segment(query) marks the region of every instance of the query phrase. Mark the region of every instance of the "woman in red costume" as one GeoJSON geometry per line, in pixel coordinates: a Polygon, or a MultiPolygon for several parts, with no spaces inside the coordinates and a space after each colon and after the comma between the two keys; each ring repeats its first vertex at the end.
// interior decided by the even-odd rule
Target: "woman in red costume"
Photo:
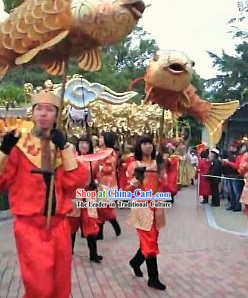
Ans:
{"type": "Polygon", "coordinates": [[[172,205],[174,202],[174,198],[178,191],[178,184],[179,164],[179,156],[174,154],[175,150],[175,148],[172,143],[168,143],[165,148],[167,152],[167,154],[165,153],[163,157],[164,157],[165,162],[166,166],[167,180],[167,186],[163,190],[171,193],[171,198],[172,205]]]}
{"type": "Polygon", "coordinates": [[[239,165],[239,169],[238,170],[240,174],[244,176],[245,180],[245,184],[243,190],[240,201],[245,207],[245,211],[248,221],[248,144],[246,144],[242,146],[243,149],[246,145],[246,150],[243,150],[244,153],[245,151],[247,152],[242,155],[242,158],[239,165]]]}
{"type": "MultiPolygon", "coordinates": [[[[131,211],[129,223],[135,227],[137,231],[140,243],[140,247],[133,259],[129,263],[133,270],[136,276],[141,277],[144,275],[140,269],[140,267],[145,260],[146,262],[149,279],[148,282],[148,286],[161,290],[165,290],[166,286],[159,281],[157,263],[157,256],[159,252],[158,243],[159,230],[165,225],[164,208],[154,208],[149,206],[146,208],[131,208],[131,211]]],[[[140,189],[144,191],[152,190],[154,195],[160,188],[160,180],[164,175],[164,170],[159,170],[161,168],[155,159],[155,148],[150,137],[143,137],[136,143],[135,154],[136,161],[134,161],[128,166],[127,175],[129,179],[129,190],[133,192],[136,189],[140,189]]]]}
{"type": "MultiPolygon", "coordinates": [[[[97,254],[97,236],[99,232],[98,220],[97,209],[93,207],[89,208],[77,208],[75,204],[78,199],[73,200],[74,205],[74,209],[72,213],[68,215],[68,219],[70,224],[72,243],[72,252],[74,255],[74,248],[76,236],[76,233],[80,227],[85,238],[86,236],[88,246],[90,253],[90,260],[99,263],[104,258],[97,254]]],[[[81,162],[84,166],[88,168],[90,175],[89,179],[90,183],[88,187],[84,190],[89,190],[93,191],[96,190],[97,184],[95,180],[97,174],[99,170],[98,162],[81,162]]],[[[78,141],[76,146],[76,150],[79,156],[93,153],[93,145],[91,140],[86,136],[82,136],[78,141]]],[[[75,190],[72,196],[76,197],[75,196],[75,190]]],[[[86,199],[83,200],[86,201],[86,199]]]]}
{"type": "Polygon", "coordinates": [[[200,159],[199,159],[197,168],[196,173],[196,180],[198,177],[198,175],[200,175],[199,179],[201,180],[199,182],[198,180],[199,186],[199,196],[203,196],[203,201],[200,203],[204,204],[207,204],[208,202],[209,196],[212,194],[211,189],[210,183],[208,177],[203,176],[206,175],[207,175],[209,171],[211,163],[209,159],[209,151],[207,150],[203,150],[200,154],[200,159]]]}
{"type": "Polygon", "coordinates": [[[73,191],[78,183],[78,178],[80,174],[81,186],[85,187],[88,182],[88,172],[82,166],[78,166],[72,149],[68,143],[62,131],[53,128],[57,116],[60,103],[60,98],[49,92],[42,92],[32,96],[32,110],[35,127],[31,133],[19,135],[13,131],[4,136],[0,149],[0,190],[9,190],[9,198],[11,211],[14,216],[14,231],[18,257],[25,291],[24,298],[69,298],[71,291],[71,243],[70,230],[66,214],[72,211],[72,202],[66,195],[66,191],[73,191]],[[55,186],[53,190],[52,205],[52,215],[49,229],[47,226],[48,200],[52,175],[55,175],[55,186]],[[56,166],[53,173],[52,159],[56,151],[58,153],[56,166]]]}
{"type": "Polygon", "coordinates": [[[119,188],[124,191],[126,190],[128,183],[126,174],[128,166],[129,166],[131,162],[135,160],[133,152],[128,154],[123,154],[121,157],[121,162],[118,173],[119,184],[119,188]]]}
{"type": "MultiPolygon", "coordinates": [[[[117,168],[118,160],[117,155],[114,150],[111,155],[104,159],[99,161],[99,167],[100,169],[98,173],[97,178],[99,182],[98,189],[100,192],[105,190],[107,195],[109,189],[118,189],[117,174],[117,168]]],[[[98,208],[99,224],[99,233],[96,239],[103,240],[103,228],[106,221],[109,221],[114,229],[117,238],[121,233],[121,229],[117,221],[117,217],[116,210],[108,206],[105,208],[98,208]]],[[[108,148],[114,148],[117,137],[115,133],[111,132],[105,132],[100,136],[99,141],[99,145],[102,151],[108,148]]],[[[106,197],[105,202],[110,203],[106,197]]],[[[99,198],[99,200],[104,200],[103,198],[99,198]]]]}

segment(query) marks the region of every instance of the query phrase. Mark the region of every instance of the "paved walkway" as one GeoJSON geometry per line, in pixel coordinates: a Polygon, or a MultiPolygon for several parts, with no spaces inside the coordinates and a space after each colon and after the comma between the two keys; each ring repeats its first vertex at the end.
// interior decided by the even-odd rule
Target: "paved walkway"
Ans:
{"type": "MultiPolygon", "coordinates": [[[[72,282],[73,290],[72,294],[73,298],[88,297],[110,297],[136,297],[165,297],[192,298],[196,297],[207,298],[244,298],[248,297],[248,237],[244,237],[227,233],[211,228],[208,224],[205,207],[197,203],[194,187],[189,187],[180,192],[173,207],[167,211],[167,228],[160,233],[160,253],[158,260],[161,281],[166,281],[167,289],[164,293],[151,289],[146,285],[147,275],[145,265],[141,266],[146,277],[136,278],[129,267],[128,262],[138,248],[138,241],[134,230],[124,223],[129,210],[119,210],[119,219],[124,233],[119,239],[115,239],[113,231],[110,225],[106,224],[104,241],[99,241],[99,252],[105,257],[102,265],[89,263],[86,241],[78,236],[73,264],[72,282]]],[[[19,273],[15,255],[15,248],[12,232],[12,223],[0,224],[0,297],[22,297],[23,290],[21,285],[19,273]]]]}
{"type": "Polygon", "coordinates": [[[226,208],[227,204],[228,203],[223,200],[221,200],[221,206],[216,208],[207,207],[207,212],[208,216],[209,216],[211,212],[214,217],[215,223],[220,229],[226,230],[234,233],[245,234],[248,236],[248,224],[246,216],[244,211],[240,212],[227,211],[226,208]]]}

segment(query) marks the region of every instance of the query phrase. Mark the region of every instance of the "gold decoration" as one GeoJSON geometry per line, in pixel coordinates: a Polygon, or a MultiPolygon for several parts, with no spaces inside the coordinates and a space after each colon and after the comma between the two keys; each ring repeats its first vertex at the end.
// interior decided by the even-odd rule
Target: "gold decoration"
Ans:
{"type": "Polygon", "coordinates": [[[16,8],[4,22],[0,24],[0,79],[5,75],[7,71],[19,65],[27,63],[31,61],[37,64],[51,74],[55,75],[64,74],[65,64],[69,57],[79,57],[79,67],[84,70],[91,71],[99,70],[102,64],[99,52],[99,47],[104,46],[109,46],[118,43],[131,33],[138,21],[142,16],[145,6],[142,0],[41,0],[26,0],[20,6],[16,8]]]}

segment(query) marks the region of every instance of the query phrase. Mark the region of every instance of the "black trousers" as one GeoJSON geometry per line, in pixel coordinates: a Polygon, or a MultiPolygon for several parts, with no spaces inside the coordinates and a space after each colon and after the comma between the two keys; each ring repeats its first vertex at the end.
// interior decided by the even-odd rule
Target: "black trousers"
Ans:
{"type": "Polygon", "coordinates": [[[212,193],[212,205],[214,206],[218,206],[220,205],[220,201],[219,186],[219,182],[220,184],[219,180],[217,180],[213,179],[215,180],[210,180],[211,189],[212,193]]]}

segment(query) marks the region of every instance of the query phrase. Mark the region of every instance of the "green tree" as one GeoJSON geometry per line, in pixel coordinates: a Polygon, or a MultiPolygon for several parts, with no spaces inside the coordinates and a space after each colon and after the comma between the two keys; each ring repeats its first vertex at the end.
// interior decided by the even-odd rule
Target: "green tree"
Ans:
{"type": "Polygon", "coordinates": [[[0,104],[5,106],[7,102],[12,106],[20,105],[24,103],[28,102],[28,97],[26,93],[24,92],[23,88],[21,88],[15,85],[11,84],[6,84],[8,85],[1,85],[0,88],[0,104]]]}
{"type": "Polygon", "coordinates": [[[209,52],[210,57],[213,59],[213,66],[217,68],[221,73],[214,78],[210,79],[207,83],[211,90],[211,96],[214,101],[222,102],[236,99],[243,103],[248,101],[248,94],[247,90],[248,80],[248,43],[244,41],[240,44],[236,46],[236,56],[231,56],[223,52],[221,56],[209,52]]]}
{"type": "Polygon", "coordinates": [[[3,2],[5,7],[5,11],[9,13],[10,12],[16,7],[20,5],[20,4],[24,2],[24,0],[3,0],[3,2]]]}

